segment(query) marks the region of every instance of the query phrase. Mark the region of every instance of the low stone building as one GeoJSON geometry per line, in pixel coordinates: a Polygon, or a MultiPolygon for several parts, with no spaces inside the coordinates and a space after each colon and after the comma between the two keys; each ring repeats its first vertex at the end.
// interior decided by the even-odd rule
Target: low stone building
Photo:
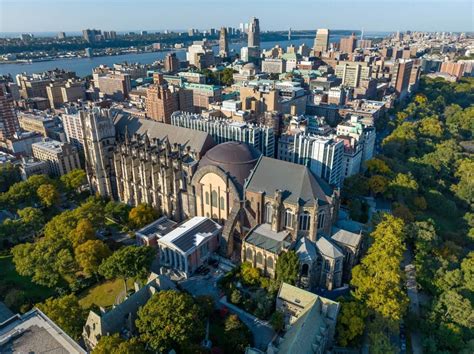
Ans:
{"type": "Polygon", "coordinates": [[[283,336],[278,336],[268,347],[267,354],[275,354],[314,353],[323,354],[332,347],[334,338],[336,323],[340,307],[339,303],[320,296],[288,284],[282,283],[276,299],[276,310],[282,312],[284,316],[286,329],[283,336]]]}
{"type": "Polygon", "coordinates": [[[136,331],[135,324],[135,320],[137,316],[137,312],[140,307],[146,304],[153,294],[162,290],[168,290],[176,288],[175,284],[167,277],[163,275],[159,275],[152,273],[149,278],[147,283],[144,287],[140,288],[135,283],[135,293],[129,296],[122,302],[109,310],[101,308],[99,313],[92,310],[90,311],[83,329],[82,337],[86,346],[89,351],[93,350],[102,336],[112,335],[118,333],[122,336],[129,338],[134,335],[136,331]]]}

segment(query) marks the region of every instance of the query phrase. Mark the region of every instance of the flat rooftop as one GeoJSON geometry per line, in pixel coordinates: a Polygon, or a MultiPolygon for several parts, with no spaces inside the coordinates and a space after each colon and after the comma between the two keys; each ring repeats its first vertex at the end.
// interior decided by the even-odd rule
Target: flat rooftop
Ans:
{"type": "Polygon", "coordinates": [[[211,219],[204,217],[195,217],[180,225],[160,239],[159,242],[171,244],[186,253],[203,242],[207,238],[213,235],[221,229],[223,228],[211,219]]]}
{"type": "Polygon", "coordinates": [[[23,315],[18,314],[5,321],[0,324],[0,353],[30,353],[79,354],[84,354],[87,352],[82,348],[50,319],[38,309],[35,308],[23,315]]]}

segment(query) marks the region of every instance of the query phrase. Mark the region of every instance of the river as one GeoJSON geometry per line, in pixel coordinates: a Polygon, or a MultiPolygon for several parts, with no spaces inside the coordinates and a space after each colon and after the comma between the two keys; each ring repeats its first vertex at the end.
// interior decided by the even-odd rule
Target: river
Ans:
{"type": "MultiPolygon", "coordinates": [[[[158,52],[135,53],[111,56],[105,56],[89,58],[80,58],[60,59],[48,61],[29,63],[18,63],[0,64],[0,75],[7,74],[14,76],[22,72],[33,73],[37,73],[58,68],[73,71],[80,77],[91,75],[93,69],[101,64],[111,66],[115,63],[121,63],[125,62],[134,63],[150,64],[157,60],[163,59],[169,51],[158,52]]],[[[270,41],[261,43],[261,49],[267,49],[271,48],[277,44],[284,48],[292,44],[296,47],[304,43],[312,48],[314,38],[301,38],[288,41],[270,41]]],[[[241,47],[245,45],[244,41],[239,43],[230,43],[229,49],[239,52],[241,47]]],[[[185,50],[177,50],[176,53],[180,60],[185,60],[186,54],[185,50]]],[[[333,34],[330,38],[330,42],[338,42],[343,35],[333,34]]],[[[214,50],[217,52],[218,48],[214,46],[214,50]]]]}

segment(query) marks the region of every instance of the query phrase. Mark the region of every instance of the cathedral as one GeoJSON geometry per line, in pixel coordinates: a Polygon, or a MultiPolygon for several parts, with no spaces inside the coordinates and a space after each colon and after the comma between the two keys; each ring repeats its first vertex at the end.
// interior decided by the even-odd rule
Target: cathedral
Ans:
{"type": "Polygon", "coordinates": [[[220,248],[220,254],[237,262],[248,261],[270,276],[275,276],[275,265],[279,255],[289,250],[295,250],[300,258],[302,282],[328,288],[341,286],[345,246],[329,238],[338,216],[339,202],[339,191],[313,175],[307,167],[263,156],[259,151],[244,143],[232,141],[217,145],[207,133],[133,117],[119,110],[110,109],[101,111],[93,110],[83,115],[83,125],[87,173],[93,192],[133,205],[144,203],[151,205],[162,214],[179,223],[195,216],[209,217],[223,226],[220,248]]]}

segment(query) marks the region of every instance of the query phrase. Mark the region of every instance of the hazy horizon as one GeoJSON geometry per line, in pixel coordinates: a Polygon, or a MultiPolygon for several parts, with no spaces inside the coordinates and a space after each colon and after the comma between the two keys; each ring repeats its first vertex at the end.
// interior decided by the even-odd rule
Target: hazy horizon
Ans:
{"type": "Polygon", "coordinates": [[[398,30],[464,32],[473,32],[473,2],[469,0],[378,0],[358,1],[334,0],[330,2],[319,0],[294,0],[290,1],[276,0],[241,0],[237,3],[226,0],[179,0],[171,3],[151,0],[0,0],[0,33],[34,32],[39,33],[64,31],[76,33],[85,28],[96,28],[104,30],[129,31],[158,31],[158,28],[174,30],[186,28],[218,28],[222,26],[238,27],[241,22],[248,22],[251,16],[259,17],[261,30],[307,29],[325,28],[336,29],[362,29],[374,32],[392,32],[398,30]]]}

